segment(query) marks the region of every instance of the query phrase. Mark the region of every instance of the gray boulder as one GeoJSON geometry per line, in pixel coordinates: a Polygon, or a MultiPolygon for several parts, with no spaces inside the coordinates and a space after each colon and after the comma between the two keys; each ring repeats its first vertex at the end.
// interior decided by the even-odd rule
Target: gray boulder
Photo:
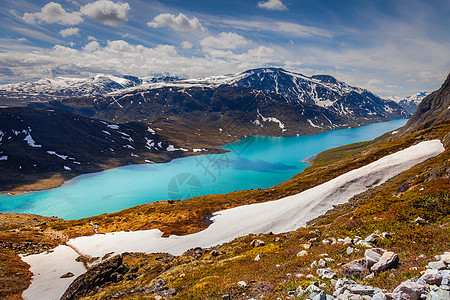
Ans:
{"type": "Polygon", "coordinates": [[[446,265],[445,264],[442,260],[438,260],[440,261],[432,262],[428,263],[427,267],[433,269],[439,270],[443,270],[447,269],[446,265]]]}
{"type": "Polygon", "coordinates": [[[377,273],[393,268],[397,267],[398,263],[399,263],[399,259],[398,255],[393,252],[389,251],[388,251],[384,253],[383,254],[378,262],[373,265],[370,269],[372,272],[377,273]]]}
{"type": "Polygon", "coordinates": [[[365,252],[365,258],[367,267],[370,268],[375,264],[379,262],[381,258],[382,254],[383,254],[387,251],[386,250],[379,248],[374,248],[370,249],[367,249],[365,252]]]}
{"type": "Polygon", "coordinates": [[[375,234],[370,234],[372,235],[367,236],[364,241],[368,242],[369,243],[376,243],[376,238],[379,236],[375,234]]]}
{"type": "Polygon", "coordinates": [[[450,291],[442,289],[443,288],[433,287],[429,294],[428,294],[426,299],[429,300],[446,300],[450,299],[450,291]]]}
{"type": "Polygon", "coordinates": [[[450,265],[450,252],[445,252],[442,256],[441,254],[441,259],[445,264],[450,265]]]}
{"type": "Polygon", "coordinates": [[[374,295],[373,296],[371,300],[385,300],[387,299],[386,295],[382,292],[379,292],[374,295]]]}
{"type": "Polygon", "coordinates": [[[421,299],[421,295],[426,295],[429,291],[429,289],[427,285],[419,281],[416,281],[408,280],[402,283],[394,289],[393,293],[399,295],[400,299],[418,300],[421,299]]]}
{"type": "Polygon", "coordinates": [[[321,290],[317,295],[312,298],[314,300],[327,300],[327,296],[325,292],[326,291],[321,290]]]}
{"type": "Polygon", "coordinates": [[[256,247],[265,246],[265,242],[261,240],[257,239],[253,240],[251,243],[252,247],[256,247]]]}
{"type": "Polygon", "coordinates": [[[353,285],[347,286],[352,294],[365,295],[373,295],[375,292],[374,288],[370,286],[366,286],[357,284],[353,285]]]}
{"type": "Polygon", "coordinates": [[[428,284],[433,285],[437,285],[437,286],[441,285],[441,284],[443,277],[441,274],[437,273],[432,273],[434,274],[427,274],[423,275],[418,279],[428,284]]]}
{"type": "Polygon", "coordinates": [[[351,277],[353,276],[358,277],[362,277],[368,274],[370,272],[369,271],[365,264],[366,263],[365,259],[357,259],[359,260],[354,260],[342,266],[341,269],[342,273],[347,276],[351,277]]]}

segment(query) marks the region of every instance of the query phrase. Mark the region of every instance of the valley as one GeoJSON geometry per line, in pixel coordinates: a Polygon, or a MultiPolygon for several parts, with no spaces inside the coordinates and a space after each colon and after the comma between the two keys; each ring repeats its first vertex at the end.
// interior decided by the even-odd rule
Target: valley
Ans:
{"type": "MultiPolygon", "coordinates": [[[[124,276],[107,282],[100,291],[94,287],[88,294],[74,285],[70,290],[71,295],[88,299],[97,299],[112,295],[132,295],[143,298],[153,298],[170,290],[172,298],[194,298],[205,295],[214,298],[230,295],[234,298],[245,298],[242,293],[251,296],[277,297],[289,294],[292,290],[303,291],[315,280],[320,280],[321,289],[333,294],[333,282],[319,278],[311,264],[323,257],[331,258],[328,264],[339,276],[343,276],[340,265],[358,257],[358,251],[364,250],[366,246],[352,244],[353,253],[348,254],[348,246],[324,241],[349,237],[356,241],[375,232],[391,232],[392,239],[377,239],[377,246],[387,248],[399,254],[402,263],[397,269],[367,278],[357,279],[359,283],[380,286],[386,295],[403,281],[417,275],[435,255],[444,253],[450,246],[448,235],[448,151],[417,165],[381,184],[351,198],[348,203],[336,206],[323,215],[309,222],[307,226],[288,233],[248,235],[218,246],[205,249],[195,248],[175,257],[168,254],[122,254],[119,261],[112,259],[110,263],[126,264],[124,276]],[[165,288],[155,288],[161,278],[165,288]],[[265,243],[255,247],[253,240],[260,240],[265,243]],[[306,249],[306,257],[299,255],[302,249],[306,249]],[[246,286],[236,285],[241,281],[246,281],[246,286]],[[214,280],[214,289],[209,288],[214,280]],[[417,260],[418,253],[424,254],[417,260]],[[132,266],[136,271],[130,272],[132,266]]],[[[28,239],[31,247],[39,240],[42,246],[64,244],[71,238],[93,235],[93,229],[89,222],[97,223],[100,233],[157,229],[164,233],[163,237],[196,233],[209,227],[208,216],[217,211],[254,203],[263,203],[299,193],[370,163],[380,158],[424,141],[440,140],[445,148],[449,147],[449,119],[441,108],[450,105],[448,95],[450,77],[439,90],[425,99],[418,111],[426,111],[425,116],[416,114],[402,129],[382,136],[371,141],[348,145],[320,153],[306,170],[281,184],[270,188],[236,192],[228,194],[197,197],[181,201],[164,201],[142,205],[119,212],[80,220],[66,221],[59,219],[46,218],[40,224],[25,215],[16,217],[24,223],[15,230],[8,229],[2,232],[5,240],[10,241],[11,245],[21,245],[24,238],[28,239]]],[[[15,280],[27,280],[29,273],[25,272],[15,280]]],[[[87,283],[94,274],[87,272],[84,278],[87,283]]],[[[10,248],[11,253],[23,251],[10,248]]]]}

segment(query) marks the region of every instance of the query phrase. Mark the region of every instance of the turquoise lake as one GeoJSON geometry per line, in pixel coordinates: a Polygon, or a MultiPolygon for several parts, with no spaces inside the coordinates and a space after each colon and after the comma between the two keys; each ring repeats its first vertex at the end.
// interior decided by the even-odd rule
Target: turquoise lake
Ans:
{"type": "Polygon", "coordinates": [[[372,124],[357,128],[335,130],[316,135],[293,137],[269,137],[253,136],[236,143],[222,146],[231,152],[220,154],[208,154],[177,159],[167,163],[157,164],[132,165],[77,177],[69,181],[59,188],[14,196],[0,194],[0,212],[32,213],[47,216],[56,216],[66,219],[77,219],[117,211],[144,203],[172,199],[183,200],[194,196],[232,192],[233,191],[269,187],[287,180],[308,166],[303,160],[322,151],[346,144],[369,140],[402,126],[406,123],[408,119],[396,119],[389,122],[372,124]]]}

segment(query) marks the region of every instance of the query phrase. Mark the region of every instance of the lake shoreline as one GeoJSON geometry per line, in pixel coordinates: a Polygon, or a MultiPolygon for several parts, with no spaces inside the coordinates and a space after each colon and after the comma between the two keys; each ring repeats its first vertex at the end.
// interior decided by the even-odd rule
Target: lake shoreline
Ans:
{"type": "Polygon", "coordinates": [[[135,164],[108,169],[104,171],[78,175],[71,178],[57,178],[52,185],[47,182],[46,189],[38,189],[23,191],[8,191],[0,194],[0,212],[28,213],[49,216],[56,216],[69,220],[73,220],[108,213],[116,212],[145,203],[151,203],[169,200],[184,200],[192,197],[226,193],[260,188],[264,189],[280,184],[300,173],[311,164],[317,154],[328,149],[373,138],[401,127],[406,120],[373,123],[368,125],[350,129],[332,130],[314,135],[285,137],[269,136],[251,136],[240,141],[223,145],[220,151],[196,152],[183,156],[184,160],[172,159],[164,163],[150,164],[135,164]],[[186,174],[200,180],[198,184],[198,191],[192,192],[178,191],[178,183],[172,188],[172,181],[185,182],[178,175],[186,174]],[[29,195],[34,191],[43,191],[34,195],[29,195]],[[67,184],[73,179],[73,184],[67,184]],[[56,187],[63,187],[59,191],[56,187]],[[174,188],[176,192],[173,196],[174,188]]]}

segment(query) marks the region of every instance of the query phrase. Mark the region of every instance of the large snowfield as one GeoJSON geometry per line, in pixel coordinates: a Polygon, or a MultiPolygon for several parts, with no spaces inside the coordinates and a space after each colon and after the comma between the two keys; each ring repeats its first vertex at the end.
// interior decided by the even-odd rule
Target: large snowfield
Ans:
{"type": "Polygon", "coordinates": [[[26,256],[21,258],[31,266],[33,275],[31,285],[23,294],[24,299],[59,299],[76,276],[84,272],[83,264],[74,261],[79,254],[71,247],[76,248],[78,252],[91,257],[103,257],[106,253],[140,252],[151,253],[164,252],[176,255],[180,255],[193,247],[209,247],[228,242],[238,237],[247,235],[272,232],[277,233],[292,231],[306,225],[307,222],[321,215],[334,206],[348,201],[351,197],[380,184],[417,164],[442,153],[445,149],[439,140],[423,142],[382,158],[368,165],[351,171],[325,183],[300,193],[274,201],[237,207],[215,213],[212,219],[213,223],[206,229],[194,234],[183,236],[171,236],[167,238],[161,237],[163,233],[157,229],[131,232],[119,232],[82,237],[69,240],[67,244],[72,247],[63,245],[56,247],[52,252],[26,256]],[[70,271],[76,275],[74,277],[61,279],[60,276],[70,271]]]}

